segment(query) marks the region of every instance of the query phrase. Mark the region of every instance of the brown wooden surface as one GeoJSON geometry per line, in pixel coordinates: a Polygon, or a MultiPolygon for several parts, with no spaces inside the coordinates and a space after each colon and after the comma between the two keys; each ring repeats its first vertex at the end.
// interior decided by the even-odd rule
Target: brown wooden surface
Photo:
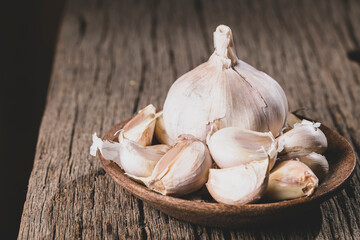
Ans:
{"type": "Polygon", "coordinates": [[[121,239],[125,238],[178,239],[233,239],[242,238],[283,239],[294,238],[343,239],[360,238],[360,170],[358,164],[349,185],[332,199],[322,203],[320,207],[288,221],[285,225],[269,228],[265,226],[252,229],[227,230],[203,227],[179,221],[156,210],[129,194],[108,177],[101,167],[99,159],[89,156],[92,132],[96,132],[102,136],[114,125],[150,103],[161,108],[168,89],[176,78],[206,60],[213,51],[212,33],[218,24],[224,23],[232,27],[238,57],[273,76],[283,87],[287,95],[291,111],[303,107],[307,108],[306,116],[316,119],[331,127],[348,139],[356,151],[360,154],[360,64],[348,58],[359,58],[360,38],[360,2],[356,1],[200,1],[91,1],[68,1],[57,45],[54,67],[48,92],[47,104],[40,130],[33,170],[31,175],[19,233],[19,239],[121,239]]]}

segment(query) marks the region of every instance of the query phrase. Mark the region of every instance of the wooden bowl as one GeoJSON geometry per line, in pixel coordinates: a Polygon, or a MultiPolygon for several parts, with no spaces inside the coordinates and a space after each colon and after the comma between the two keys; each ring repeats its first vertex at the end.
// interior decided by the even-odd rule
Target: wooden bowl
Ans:
{"type": "MultiPolygon", "coordinates": [[[[111,161],[105,160],[99,151],[98,152],[101,162],[105,170],[113,180],[125,189],[134,195],[155,208],[175,218],[200,225],[230,228],[235,228],[241,226],[251,226],[255,224],[262,224],[271,223],[275,220],[284,219],[312,207],[329,198],[342,188],[349,179],[355,167],[356,161],[355,154],[349,143],[340,135],[322,124],[320,128],[325,134],[328,140],[328,148],[325,155],[329,163],[329,173],[321,183],[312,196],[291,200],[269,203],[250,204],[233,206],[219,203],[193,201],[180,198],[162,195],[151,190],[127,177],[118,165],[111,161]]],[[[131,119],[128,119],[114,126],[103,138],[103,140],[114,140],[114,134],[126,124],[131,119]]]]}

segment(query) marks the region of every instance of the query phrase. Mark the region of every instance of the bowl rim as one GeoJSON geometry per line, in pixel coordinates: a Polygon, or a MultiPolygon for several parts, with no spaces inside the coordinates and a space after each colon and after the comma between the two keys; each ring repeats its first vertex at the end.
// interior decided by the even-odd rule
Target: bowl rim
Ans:
{"type": "MultiPolygon", "coordinates": [[[[319,194],[315,194],[309,197],[304,197],[296,199],[267,203],[255,203],[236,205],[231,205],[214,202],[201,202],[170,196],[160,194],[149,189],[143,185],[133,180],[126,176],[121,168],[117,164],[112,161],[104,159],[99,150],[97,151],[102,165],[104,169],[110,176],[114,180],[122,187],[137,197],[146,202],[166,202],[169,208],[171,207],[188,211],[190,209],[197,212],[202,211],[207,211],[211,210],[213,214],[220,213],[235,213],[250,214],[258,210],[270,212],[289,207],[301,206],[310,203],[317,202],[321,202],[331,197],[345,185],[350,179],[354,171],[356,164],[356,158],[354,150],[346,139],[334,130],[332,130],[323,124],[321,124],[320,129],[329,131],[344,143],[347,150],[348,150],[347,154],[351,157],[352,162],[351,167],[346,169],[342,179],[339,183],[329,189],[329,190],[319,194]]],[[[113,139],[115,133],[125,125],[132,118],[129,118],[113,126],[102,138],[102,140],[113,139]]],[[[300,115],[296,115],[301,119],[314,120],[300,115]]]]}

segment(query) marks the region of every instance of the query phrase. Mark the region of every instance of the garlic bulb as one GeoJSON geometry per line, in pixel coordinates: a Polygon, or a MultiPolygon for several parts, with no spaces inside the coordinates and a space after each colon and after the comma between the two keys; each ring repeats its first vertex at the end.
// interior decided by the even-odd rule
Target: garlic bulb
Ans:
{"type": "Polygon", "coordinates": [[[90,154],[96,157],[96,151],[99,149],[102,155],[105,159],[113,161],[123,169],[128,175],[138,177],[147,177],[151,175],[153,170],[157,163],[166,152],[166,148],[162,147],[162,149],[157,149],[153,146],[145,147],[135,142],[128,139],[124,136],[124,132],[122,129],[119,134],[120,143],[107,141],[108,140],[103,141],[94,134],[93,137],[93,143],[90,149],[90,154]]]}
{"type": "Polygon", "coordinates": [[[321,123],[313,123],[307,120],[302,120],[302,123],[296,123],[293,129],[280,136],[277,140],[279,145],[279,159],[284,160],[294,159],[301,156],[307,155],[313,152],[319,153],[320,154],[324,153],[327,148],[327,139],[324,133],[319,129],[321,123]]]}
{"type": "Polygon", "coordinates": [[[255,160],[261,160],[267,158],[269,155],[270,163],[270,169],[272,168],[275,162],[277,154],[277,144],[271,132],[264,133],[247,130],[235,127],[228,127],[217,131],[209,137],[207,142],[211,155],[216,163],[221,168],[228,168],[248,163],[255,160]]]}
{"type": "Polygon", "coordinates": [[[155,134],[156,138],[159,142],[164,144],[171,145],[171,146],[175,144],[175,140],[174,140],[169,137],[164,125],[163,115],[163,111],[161,111],[157,113],[155,129],[155,134]]]}
{"type": "Polygon", "coordinates": [[[310,196],[318,185],[318,179],[308,166],[303,163],[299,161],[293,160],[287,160],[279,163],[271,172],[269,178],[268,186],[265,194],[267,198],[274,200],[279,200],[294,199],[299,198],[305,196],[310,196]]]}
{"type": "Polygon", "coordinates": [[[233,205],[254,202],[261,198],[265,191],[266,190],[269,170],[269,163],[268,159],[263,159],[265,160],[255,161],[234,167],[222,169],[210,169],[208,182],[206,184],[207,189],[213,198],[220,203],[231,204],[233,205]]]}
{"type": "Polygon", "coordinates": [[[151,176],[147,178],[133,178],[144,183],[149,188],[164,195],[168,195],[181,196],[195,191],[201,188],[207,180],[210,167],[211,167],[212,161],[206,145],[202,142],[188,135],[179,138],[177,143],[161,158],[155,167],[151,176]]]}
{"type": "Polygon", "coordinates": [[[136,142],[144,146],[150,145],[152,141],[155,127],[156,119],[156,114],[155,116],[156,111],[155,107],[151,104],[146,107],[138,112],[138,114],[133,117],[123,128],[124,132],[124,136],[128,139],[136,142]]]}
{"type": "Polygon", "coordinates": [[[214,41],[215,51],[211,56],[208,61],[204,63],[177,79],[170,89],[164,104],[163,113],[165,128],[170,138],[175,139],[182,134],[190,134],[201,140],[205,140],[207,134],[209,130],[208,123],[217,122],[219,129],[232,126],[263,132],[271,131],[275,137],[279,134],[285,122],[288,109],[287,99],[283,90],[277,82],[269,76],[238,59],[236,55],[232,37],[231,29],[224,25],[219,25],[214,33],[214,41]]]}
{"type": "Polygon", "coordinates": [[[327,174],[329,170],[329,165],[327,159],[323,155],[313,152],[307,155],[298,157],[299,160],[303,163],[307,165],[315,174],[318,178],[320,180],[324,179],[324,178],[327,174]]]}

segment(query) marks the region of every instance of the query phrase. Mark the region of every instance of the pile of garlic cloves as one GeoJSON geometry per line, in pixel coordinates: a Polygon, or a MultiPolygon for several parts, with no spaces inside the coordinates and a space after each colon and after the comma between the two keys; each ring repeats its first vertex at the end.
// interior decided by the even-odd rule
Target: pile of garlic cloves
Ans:
{"type": "Polygon", "coordinates": [[[300,119],[288,111],[287,99],[283,90],[274,79],[237,58],[230,27],[219,25],[214,33],[214,41],[215,51],[207,61],[179,78],[171,87],[165,101],[163,111],[159,111],[151,104],[141,110],[115,134],[118,138],[114,141],[103,141],[94,134],[90,154],[96,156],[98,149],[105,159],[113,161],[122,168],[126,175],[134,180],[143,184],[150,189],[164,195],[183,196],[205,188],[215,201],[230,205],[258,202],[261,198],[265,201],[276,201],[300,198],[313,194],[320,181],[324,179],[329,170],[328,162],[323,155],[327,148],[327,140],[325,135],[319,128],[321,124],[300,119]]]}

